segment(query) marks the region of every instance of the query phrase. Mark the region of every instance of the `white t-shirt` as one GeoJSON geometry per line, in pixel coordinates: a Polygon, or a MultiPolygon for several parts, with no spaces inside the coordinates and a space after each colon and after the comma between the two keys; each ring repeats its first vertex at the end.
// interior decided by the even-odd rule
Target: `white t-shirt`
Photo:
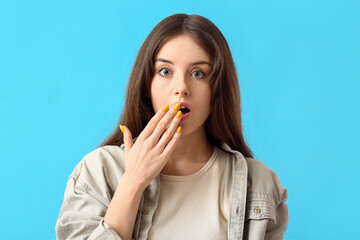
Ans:
{"type": "Polygon", "coordinates": [[[150,230],[148,235],[148,239],[156,240],[167,239],[178,240],[199,239],[205,239],[209,240],[214,239],[227,239],[227,229],[229,216],[228,201],[227,197],[230,190],[229,186],[231,169],[229,162],[230,154],[220,149],[214,145],[214,152],[206,164],[200,170],[193,174],[186,176],[173,176],[160,174],[160,194],[158,203],[150,230]]]}

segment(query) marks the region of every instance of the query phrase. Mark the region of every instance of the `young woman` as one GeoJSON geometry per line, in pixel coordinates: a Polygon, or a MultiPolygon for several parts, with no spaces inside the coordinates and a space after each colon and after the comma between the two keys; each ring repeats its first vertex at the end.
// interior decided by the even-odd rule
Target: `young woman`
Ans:
{"type": "Polygon", "coordinates": [[[86,155],[76,167],[68,180],[63,203],[56,226],[57,239],[232,239],[283,239],[288,222],[287,191],[281,184],[276,174],[261,162],[253,159],[252,153],[244,140],[242,129],[239,85],[233,60],[227,42],[217,27],[207,19],[198,15],[175,14],[164,19],[152,30],[140,49],[133,68],[128,85],[125,105],[119,127],[99,148],[86,155]]]}

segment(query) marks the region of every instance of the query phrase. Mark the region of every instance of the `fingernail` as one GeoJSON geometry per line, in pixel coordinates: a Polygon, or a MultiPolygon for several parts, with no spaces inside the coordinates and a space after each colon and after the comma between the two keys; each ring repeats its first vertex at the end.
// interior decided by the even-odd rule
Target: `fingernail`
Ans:
{"type": "Polygon", "coordinates": [[[178,104],[175,104],[174,109],[177,110],[180,108],[180,103],[176,103],[178,104]]]}
{"type": "Polygon", "coordinates": [[[182,114],[181,110],[180,112],[179,110],[176,115],[177,118],[180,118],[182,114]]]}
{"type": "Polygon", "coordinates": [[[167,106],[164,106],[162,110],[165,112],[168,111],[169,107],[169,105],[165,105],[167,106]]]}
{"type": "Polygon", "coordinates": [[[125,130],[123,126],[121,125],[119,125],[119,127],[123,134],[125,131],[125,130]]]}
{"type": "Polygon", "coordinates": [[[176,132],[179,133],[180,133],[182,128],[180,127],[179,126],[176,132]]]}

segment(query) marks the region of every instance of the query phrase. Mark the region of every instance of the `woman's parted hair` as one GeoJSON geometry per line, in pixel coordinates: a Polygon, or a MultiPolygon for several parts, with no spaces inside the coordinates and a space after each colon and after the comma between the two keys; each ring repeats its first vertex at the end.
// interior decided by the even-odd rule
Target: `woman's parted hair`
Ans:
{"type": "Polygon", "coordinates": [[[150,87],[151,81],[155,73],[154,64],[155,57],[163,45],[169,40],[174,37],[182,34],[186,34],[190,36],[209,54],[211,61],[210,85],[211,89],[211,112],[208,118],[205,122],[205,129],[209,141],[219,147],[222,140],[233,149],[240,151],[244,156],[253,158],[253,153],[247,145],[244,139],[242,127],[240,93],[237,75],[235,67],[229,47],[226,40],[218,28],[209,20],[199,15],[175,14],[164,19],[158,23],[145,40],[139,51],[136,59],[128,82],[125,105],[119,121],[116,125],[115,130],[102,142],[100,146],[113,145],[121,145],[123,142],[123,136],[118,126],[119,124],[127,126],[131,130],[133,137],[137,137],[141,133],[155,113],[151,102],[150,87]]]}

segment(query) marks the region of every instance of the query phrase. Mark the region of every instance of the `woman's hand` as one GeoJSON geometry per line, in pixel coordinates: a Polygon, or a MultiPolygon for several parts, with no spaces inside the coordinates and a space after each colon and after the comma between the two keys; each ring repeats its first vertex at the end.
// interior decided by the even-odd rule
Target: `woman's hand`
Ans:
{"type": "Polygon", "coordinates": [[[181,127],[178,128],[181,117],[180,104],[178,103],[169,109],[168,105],[158,111],[137,138],[134,145],[131,132],[128,128],[124,126],[125,162],[125,170],[124,177],[128,180],[127,183],[136,184],[134,186],[140,190],[144,190],[149,184],[161,171],[168,161],[181,134],[181,127]]]}
{"type": "Polygon", "coordinates": [[[166,164],[181,134],[180,131],[176,131],[181,118],[180,104],[175,104],[170,110],[168,105],[157,112],[137,138],[135,144],[130,131],[127,127],[119,126],[124,129],[125,157],[125,170],[124,174],[121,178],[104,217],[104,221],[115,230],[122,239],[131,239],[135,221],[142,193],[149,184],[160,172],[166,164]]]}
{"type": "Polygon", "coordinates": [[[159,110],[149,122],[145,128],[138,137],[135,143],[133,143],[131,131],[126,127],[120,126],[124,130],[125,156],[125,170],[124,174],[120,180],[103,220],[116,231],[121,238],[126,240],[131,238],[136,217],[142,193],[149,184],[160,172],[166,164],[181,134],[181,130],[177,131],[181,117],[180,104],[175,105],[175,110],[173,106],[169,111],[167,106],[159,110]]]}

